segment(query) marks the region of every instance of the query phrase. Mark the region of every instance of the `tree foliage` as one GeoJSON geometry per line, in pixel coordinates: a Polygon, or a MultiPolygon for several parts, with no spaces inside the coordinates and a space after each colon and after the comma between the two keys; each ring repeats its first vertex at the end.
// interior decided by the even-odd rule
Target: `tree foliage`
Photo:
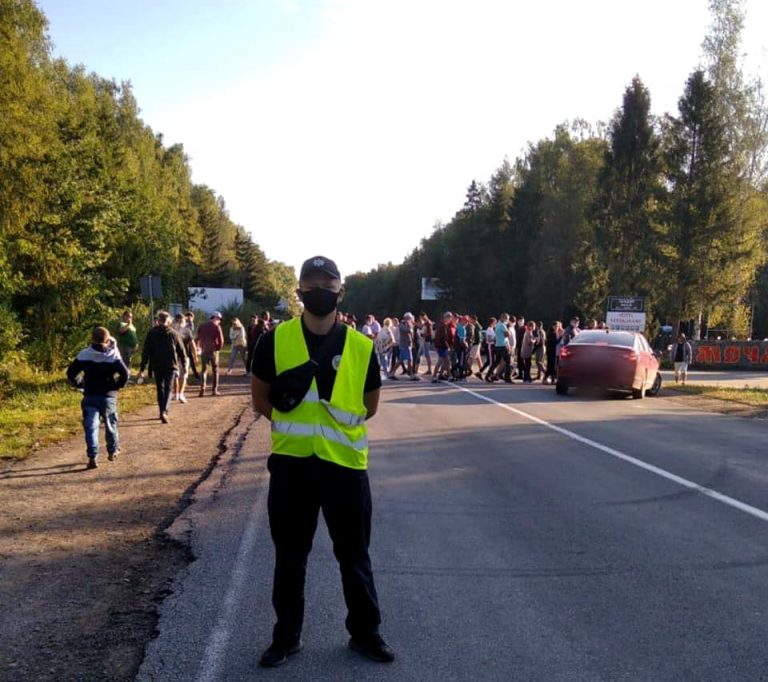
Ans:
{"type": "Polygon", "coordinates": [[[651,94],[637,75],[626,89],[620,106],[608,125],[592,126],[580,119],[556,129],[552,137],[534,143],[511,165],[506,159],[486,185],[473,178],[461,208],[447,225],[439,225],[401,265],[387,265],[347,279],[348,307],[358,316],[368,312],[387,314],[422,307],[434,315],[446,307],[487,316],[505,311],[526,313],[539,318],[604,315],[606,295],[646,296],[650,303],[651,325],[689,323],[698,332],[704,324],[726,327],[734,333],[768,335],[768,275],[765,242],[768,223],[768,185],[766,178],[768,119],[761,82],[743,77],[739,50],[744,20],[743,0],[709,0],[712,23],[703,43],[704,65],[689,76],[676,113],[657,119],[651,115],[651,94]],[[439,277],[445,296],[438,302],[420,302],[419,285],[422,277],[439,277]]]}
{"type": "Polygon", "coordinates": [[[249,233],[230,219],[223,198],[206,186],[192,184],[188,160],[182,145],[165,146],[162,137],[143,122],[129,83],[115,83],[51,57],[46,18],[32,0],[0,0],[0,327],[0,358],[23,341],[31,360],[49,368],[61,364],[85,337],[90,326],[107,323],[118,308],[139,302],[141,275],[161,274],[167,301],[186,303],[188,286],[243,286],[254,303],[271,308],[296,286],[292,269],[268,260],[249,233]]]}

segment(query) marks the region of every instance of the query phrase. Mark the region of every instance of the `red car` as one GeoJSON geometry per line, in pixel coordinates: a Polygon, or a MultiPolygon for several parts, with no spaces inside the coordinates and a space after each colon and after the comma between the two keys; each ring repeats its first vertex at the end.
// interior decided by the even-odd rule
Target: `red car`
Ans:
{"type": "Polygon", "coordinates": [[[571,387],[592,388],[631,392],[633,398],[642,399],[646,394],[655,395],[659,392],[662,383],[658,359],[642,334],[636,332],[601,330],[584,330],[560,351],[556,387],[556,393],[566,395],[571,387]]]}

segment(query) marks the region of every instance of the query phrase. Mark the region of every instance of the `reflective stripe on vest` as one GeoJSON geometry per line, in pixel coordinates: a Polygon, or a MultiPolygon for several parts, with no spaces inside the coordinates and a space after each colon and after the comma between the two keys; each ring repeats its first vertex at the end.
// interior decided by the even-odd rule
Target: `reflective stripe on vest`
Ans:
{"type": "MultiPolygon", "coordinates": [[[[352,469],[366,469],[368,449],[367,429],[365,423],[367,411],[363,402],[363,394],[373,342],[358,332],[347,328],[342,352],[330,400],[320,399],[315,379],[301,403],[293,411],[283,413],[273,408],[272,423],[272,452],[301,457],[315,456],[352,469]]],[[[278,374],[307,362],[309,357],[300,318],[280,324],[275,331],[275,367],[278,374]]]]}
{"type": "Polygon", "coordinates": [[[272,429],[277,432],[285,434],[305,436],[311,436],[318,435],[346,446],[359,450],[367,447],[368,441],[366,436],[353,443],[341,432],[322,424],[305,424],[290,422],[273,422],[272,429]]]}

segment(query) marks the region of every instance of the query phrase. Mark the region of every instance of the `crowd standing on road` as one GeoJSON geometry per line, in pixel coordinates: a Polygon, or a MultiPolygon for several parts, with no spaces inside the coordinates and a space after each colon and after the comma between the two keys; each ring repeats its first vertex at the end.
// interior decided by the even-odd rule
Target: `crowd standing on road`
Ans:
{"type": "MultiPolygon", "coordinates": [[[[367,314],[361,332],[373,341],[381,373],[388,380],[408,379],[419,381],[422,362],[426,361],[426,370],[422,374],[436,383],[443,381],[464,381],[471,375],[490,383],[501,381],[512,385],[516,380],[528,384],[535,382],[555,384],[557,376],[557,360],[560,350],[571,342],[580,331],[579,319],[574,316],[566,329],[560,321],[553,321],[548,327],[541,321],[525,320],[524,315],[513,316],[505,312],[490,318],[484,326],[475,315],[446,311],[435,324],[424,311],[417,318],[410,312],[405,312],[401,318],[385,317],[380,324],[373,314],[367,314]],[[432,350],[437,356],[433,366],[432,350]]],[[[354,328],[355,323],[351,316],[339,312],[336,319],[354,328]]],[[[608,329],[604,323],[592,319],[589,328],[608,329]]]]}

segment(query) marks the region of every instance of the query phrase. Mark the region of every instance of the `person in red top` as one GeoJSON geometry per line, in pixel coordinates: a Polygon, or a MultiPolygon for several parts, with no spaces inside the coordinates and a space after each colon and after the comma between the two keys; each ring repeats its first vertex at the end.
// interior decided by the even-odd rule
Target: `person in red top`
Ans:
{"type": "Polygon", "coordinates": [[[197,331],[196,340],[201,351],[200,356],[201,364],[199,397],[203,397],[205,393],[208,366],[210,363],[212,374],[212,395],[221,395],[218,388],[219,382],[219,352],[224,345],[224,337],[221,327],[222,314],[215,310],[211,315],[209,320],[200,326],[197,331]]]}
{"type": "Polygon", "coordinates": [[[438,325],[435,332],[434,343],[438,356],[438,360],[435,366],[432,382],[436,383],[442,378],[446,378],[450,377],[451,362],[451,353],[454,347],[456,338],[456,328],[454,315],[450,312],[444,312],[442,319],[442,323],[438,325]]]}

